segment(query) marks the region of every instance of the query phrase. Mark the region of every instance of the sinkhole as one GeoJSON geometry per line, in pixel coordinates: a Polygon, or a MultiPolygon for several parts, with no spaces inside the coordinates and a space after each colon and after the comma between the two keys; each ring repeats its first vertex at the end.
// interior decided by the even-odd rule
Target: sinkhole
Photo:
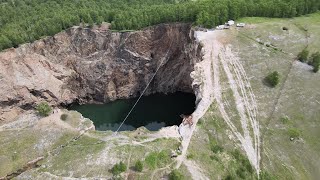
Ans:
{"type": "MultiPolygon", "coordinates": [[[[178,125],[182,122],[181,114],[188,115],[192,114],[195,109],[196,96],[192,93],[180,92],[168,93],[170,94],[157,93],[142,97],[119,131],[128,131],[136,129],[143,126],[151,131],[156,131],[164,127],[178,125]]],[[[75,110],[81,113],[85,117],[90,119],[94,123],[96,130],[103,131],[109,130],[116,131],[138,98],[133,98],[131,99],[121,99],[111,102],[103,104],[95,104],[73,105],[69,107],[69,110],[75,110]]]]}

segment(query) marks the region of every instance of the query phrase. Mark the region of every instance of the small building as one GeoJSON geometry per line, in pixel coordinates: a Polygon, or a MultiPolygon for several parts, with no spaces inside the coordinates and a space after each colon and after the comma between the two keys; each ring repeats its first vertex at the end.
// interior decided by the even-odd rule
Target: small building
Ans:
{"type": "Polygon", "coordinates": [[[231,20],[230,20],[226,23],[230,26],[233,26],[235,23],[235,21],[231,20]]]}
{"type": "Polygon", "coordinates": [[[235,26],[240,27],[245,27],[245,23],[239,23],[235,26]]]}

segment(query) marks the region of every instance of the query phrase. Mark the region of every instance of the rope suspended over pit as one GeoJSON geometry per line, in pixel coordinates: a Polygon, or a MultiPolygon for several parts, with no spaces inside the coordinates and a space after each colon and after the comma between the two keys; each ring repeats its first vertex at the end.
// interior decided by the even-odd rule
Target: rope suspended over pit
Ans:
{"type": "Polygon", "coordinates": [[[114,135],[116,135],[125,122],[132,112],[144,94],[151,83],[159,70],[161,67],[165,59],[167,59],[168,54],[173,42],[171,42],[170,46],[165,56],[165,58],[163,58],[161,62],[157,68],[151,79],[148,83],[144,90],[143,90],[141,94],[133,106],[124,119],[118,128],[114,133],[114,135]]]}

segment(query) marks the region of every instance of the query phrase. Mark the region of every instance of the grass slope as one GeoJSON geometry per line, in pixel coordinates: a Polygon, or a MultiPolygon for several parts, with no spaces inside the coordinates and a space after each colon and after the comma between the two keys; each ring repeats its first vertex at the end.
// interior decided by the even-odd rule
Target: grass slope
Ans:
{"type": "MultiPolygon", "coordinates": [[[[307,47],[312,52],[320,51],[320,13],[316,13],[305,16],[291,19],[249,18],[243,18],[238,21],[248,24],[245,28],[228,30],[228,37],[231,41],[233,52],[237,54],[250,80],[251,85],[258,102],[258,117],[262,139],[262,158],[261,165],[263,171],[273,175],[277,179],[317,179],[320,175],[320,144],[317,139],[320,135],[320,80],[320,73],[312,73],[312,66],[296,61],[297,54],[307,47]],[[279,85],[274,88],[267,86],[264,81],[265,76],[274,71],[278,71],[281,76],[279,85]],[[297,132],[299,137],[290,142],[290,137],[297,132]],[[288,31],[282,29],[287,26],[288,31]]],[[[213,104],[211,108],[201,120],[198,129],[191,142],[189,152],[193,160],[206,172],[207,176],[216,179],[230,175],[240,178],[238,169],[242,163],[233,157],[234,144],[230,132],[213,104]],[[210,146],[212,137],[225,150],[220,153],[213,153],[210,146]]],[[[227,89],[223,95],[229,102],[234,102],[227,89]]],[[[245,179],[257,178],[247,175],[245,179]]],[[[222,87],[227,79],[222,78],[222,87]]],[[[232,105],[227,111],[234,111],[232,105]]],[[[237,118],[236,111],[233,118],[237,118]]]]}

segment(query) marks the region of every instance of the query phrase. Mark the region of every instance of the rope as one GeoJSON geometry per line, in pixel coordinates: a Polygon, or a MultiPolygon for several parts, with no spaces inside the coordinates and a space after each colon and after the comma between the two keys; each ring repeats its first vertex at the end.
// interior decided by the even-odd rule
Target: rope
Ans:
{"type": "Polygon", "coordinates": [[[134,109],[144,94],[151,83],[159,70],[161,67],[161,66],[166,58],[168,54],[172,44],[172,41],[170,45],[170,46],[165,56],[157,68],[151,79],[148,83],[147,85],[135,103],[131,109],[122,122],[116,131],[115,131],[114,135],[116,135],[124,123],[130,115],[131,113],[134,109]]]}

